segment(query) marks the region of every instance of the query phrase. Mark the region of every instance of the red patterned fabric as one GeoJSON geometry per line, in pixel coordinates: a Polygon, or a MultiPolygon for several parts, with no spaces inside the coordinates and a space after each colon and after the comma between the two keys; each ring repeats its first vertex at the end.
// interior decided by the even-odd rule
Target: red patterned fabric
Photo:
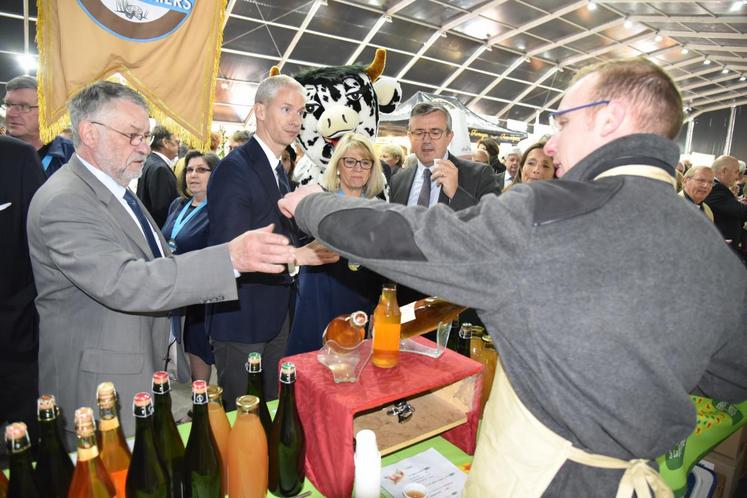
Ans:
{"type": "MultiPolygon", "coordinates": [[[[316,352],[307,353],[288,357],[281,360],[294,362],[297,369],[296,394],[298,409],[306,439],[306,475],[320,492],[329,498],[351,497],[354,479],[353,417],[356,413],[392,403],[397,400],[448,385],[471,376],[475,376],[475,393],[467,422],[442,434],[443,437],[469,454],[474,454],[482,389],[482,365],[448,349],[439,359],[408,353],[401,353],[399,366],[391,369],[376,368],[369,362],[364,369],[358,382],[335,384],[330,371],[316,359],[316,352]]],[[[424,338],[415,339],[430,346],[436,345],[424,338]]]]}

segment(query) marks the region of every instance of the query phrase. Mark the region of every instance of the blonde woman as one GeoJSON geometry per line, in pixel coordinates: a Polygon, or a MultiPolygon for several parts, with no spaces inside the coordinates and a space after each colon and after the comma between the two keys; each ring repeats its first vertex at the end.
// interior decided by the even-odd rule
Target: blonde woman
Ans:
{"type": "MultiPolygon", "coordinates": [[[[344,257],[337,262],[315,267],[303,266],[299,278],[299,290],[292,329],[288,341],[287,355],[317,350],[322,347],[322,333],[328,322],[338,315],[347,314],[360,310],[370,314],[376,305],[382,280],[378,275],[362,267],[350,265],[344,257]]],[[[327,190],[342,196],[373,198],[379,196],[383,192],[385,181],[381,166],[370,141],[364,136],[357,134],[346,134],[338,143],[320,183],[327,190]]]]}

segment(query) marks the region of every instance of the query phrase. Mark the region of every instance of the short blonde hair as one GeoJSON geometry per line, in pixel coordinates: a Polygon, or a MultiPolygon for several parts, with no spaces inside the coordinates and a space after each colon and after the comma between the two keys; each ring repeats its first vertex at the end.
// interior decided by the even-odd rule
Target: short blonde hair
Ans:
{"type": "Polygon", "coordinates": [[[381,164],[374,151],[373,145],[368,138],[360,134],[354,133],[347,133],[340,140],[336,146],[332,156],[324,173],[319,183],[328,190],[336,193],[340,187],[340,180],[338,174],[339,163],[342,158],[350,149],[357,148],[363,150],[369,157],[373,164],[371,170],[371,174],[364,188],[364,197],[371,198],[378,196],[383,190],[386,182],[381,165],[381,164]]]}

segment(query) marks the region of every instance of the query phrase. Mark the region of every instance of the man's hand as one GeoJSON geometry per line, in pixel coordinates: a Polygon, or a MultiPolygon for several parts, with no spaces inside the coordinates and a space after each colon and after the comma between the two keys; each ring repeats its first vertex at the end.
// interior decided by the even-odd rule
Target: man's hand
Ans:
{"type": "Polygon", "coordinates": [[[289,245],[289,241],[285,236],[273,233],[273,223],[262,228],[245,232],[229,242],[229,252],[233,268],[240,272],[282,273],[286,268],[286,264],[293,262],[295,249],[289,245]]]}
{"type": "Polygon", "coordinates": [[[340,257],[338,253],[332,251],[316,240],[300,248],[297,248],[295,252],[297,265],[303,265],[316,266],[331,263],[338,261],[340,257]]]}
{"type": "Polygon", "coordinates": [[[293,192],[287,194],[278,201],[278,206],[282,214],[289,218],[294,217],[296,208],[300,201],[308,195],[324,191],[318,184],[314,184],[296,188],[293,192]]]}
{"type": "Polygon", "coordinates": [[[431,179],[439,185],[446,196],[450,199],[455,195],[458,187],[458,169],[451,161],[442,159],[435,159],[434,164],[431,168],[431,179]]]}

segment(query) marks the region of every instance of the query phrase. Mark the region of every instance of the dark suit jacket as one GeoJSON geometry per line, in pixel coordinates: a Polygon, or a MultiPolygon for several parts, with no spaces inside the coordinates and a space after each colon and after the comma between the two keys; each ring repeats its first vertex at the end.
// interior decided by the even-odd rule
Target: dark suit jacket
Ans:
{"type": "MultiPolygon", "coordinates": [[[[453,210],[458,211],[476,205],[482,196],[492,193],[497,194],[499,193],[496,177],[492,169],[484,164],[460,159],[449,153],[448,158],[458,169],[458,188],[453,198],[449,199],[442,190],[438,202],[449,205],[453,210]]],[[[407,204],[411,189],[417,169],[417,161],[414,155],[409,158],[404,168],[391,178],[391,186],[390,203],[407,204]]]]}
{"type": "Polygon", "coordinates": [[[38,318],[34,304],[36,293],[29,254],[26,227],[27,213],[33,195],[46,179],[35,149],[25,142],[6,136],[0,136],[0,235],[0,319],[0,372],[4,375],[11,372],[5,372],[6,362],[28,362],[36,360],[38,343],[38,318]],[[11,204],[3,208],[7,203],[11,204]]]}
{"type": "MultiPolygon", "coordinates": [[[[258,229],[274,223],[276,232],[285,235],[293,242],[297,235],[289,220],[280,213],[277,205],[280,195],[274,174],[263,150],[253,136],[250,141],[233,151],[221,161],[210,177],[208,188],[209,244],[213,245],[229,241],[247,230],[258,229]]],[[[239,300],[228,303],[219,303],[210,307],[206,321],[206,329],[214,340],[246,343],[268,342],[278,334],[290,309],[293,280],[288,274],[245,273],[237,279],[239,300]]]]}
{"type": "Polygon", "coordinates": [[[712,190],[704,202],[711,208],[714,218],[714,222],[724,238],[733,241],[732,245],[736,248],[741,238],[741,232],[743,224],[747,221],[747,206],[739,202],[727,187],[715,179],[712,190]]]}
{"type": "Polygon", "coordinates": [[[147,158],[145,162],[142,175],[137,186],[137,195],[146,207],[156,223],[159,229],[162,228],[168,215],[169,206],[177,196],[176,181],[176,176],[169,166],[161,157],[152,152],[147,158]]]}

